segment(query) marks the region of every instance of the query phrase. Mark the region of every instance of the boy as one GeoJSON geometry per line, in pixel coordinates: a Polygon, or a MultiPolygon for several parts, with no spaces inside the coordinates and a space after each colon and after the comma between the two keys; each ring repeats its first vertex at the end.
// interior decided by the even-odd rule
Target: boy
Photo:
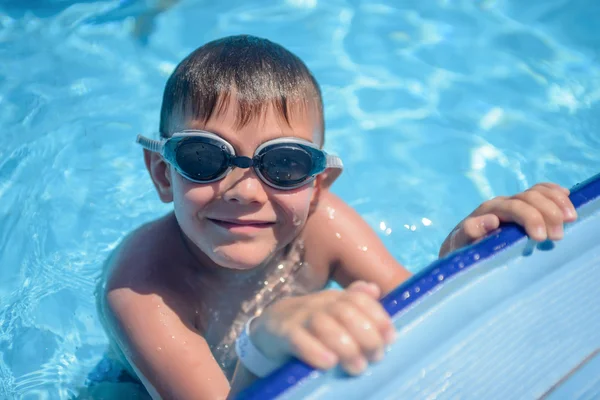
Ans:
{"type": "MultiPolygon", "coordinates": [[[[236,339],[247,334],[269,370],[293,355],[318,368],[328,369],[339,363],[349,374],[360,374],[369,363],[382,359],[384,346],[393,340],[395,330],[377,300],[411,275],[387,251],[375,233],[358,214],[328,190],[341,171],[341,161],[321,150],[324,139],[323,105],[318,85],[303,62],[278,44],[248,36],[236,36],[207,43],[182,61],[167,82],[161,111],[160,142],[141,137],[145,163],[161,201],[173,202],[175,211],[132,232],[109,259],[98,292],[99,313],[111,342],[109,356],[141,381],[154,399],[220,399],[250,383],[261,366],[246,357],[239,362],[235,349],[236,339]],[[331,278],[346,289],[340,291],[322,290],[331,278]]],[[[542,184],[513,197],[500,197],[486,202],[456,228],[441,247],[440,256],[481,238],[504,222],[517,221],[535,240],[561,239],[563,222],[577,218],[566,189],[550,184],[542,184]]]]}

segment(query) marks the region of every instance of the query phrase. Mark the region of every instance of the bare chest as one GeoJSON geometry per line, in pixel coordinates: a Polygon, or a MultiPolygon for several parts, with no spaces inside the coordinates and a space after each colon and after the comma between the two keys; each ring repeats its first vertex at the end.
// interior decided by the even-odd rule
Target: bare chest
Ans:
{"type": "Polygon", "coordinates": [[[274,302],[286,297],[308,294],[322,289],[327,284],[327,277],[320,274],[312,266],[305,262],[301,252],[288,256],[285,260],[277,262],[270,268],[271,272],[242,298],[220,299],[218,303],[211,306],[205,305],[200,317],[204,337],[210,347],[214,357],[221,367],[228,379],[232,378],[237,361],[235,350],[235,341],[250,318],[260,315],[264,309],[274,302]]]}

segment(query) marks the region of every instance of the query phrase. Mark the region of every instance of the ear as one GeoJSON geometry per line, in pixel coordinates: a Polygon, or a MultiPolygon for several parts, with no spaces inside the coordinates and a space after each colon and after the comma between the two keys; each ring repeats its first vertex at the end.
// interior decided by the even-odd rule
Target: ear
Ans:
{"type": "Polygon", "coordinates": [[[315,178],[312,183],[313,187],[313,191],[310,202],[309,211],[310,216],[316,209],[323,191],[328,189],[328,185],[325,184],[326,177],[322,173],[315,178]]]}
{"type": "Polygon", "coordinates": [[[342,169],[338,168],[328,168],[321,174],[316,178],[321,180],[320,181],[319,186],[324,189],[328,189],[341,174],[342,173],[342,169]]]}
{"type": "Polygon", "coordinates": [[[144,159],[146,167],[150,175],[161,201],[165,203],[173,202],[173,196],[170,165],[157,153],[144,149],[144,159]]]}

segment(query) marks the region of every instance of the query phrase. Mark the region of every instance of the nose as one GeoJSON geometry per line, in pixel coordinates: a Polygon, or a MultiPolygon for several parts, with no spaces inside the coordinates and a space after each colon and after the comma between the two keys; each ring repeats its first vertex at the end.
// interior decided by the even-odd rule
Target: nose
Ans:
{"type": "Polygon", "coordinates": [[[264,204],[267,199],[267,194],[262,183],[252,168],[234,168],[223,181],[224,188],[223,195],[224,200],[235,203],[244,204],[264,204]]]}

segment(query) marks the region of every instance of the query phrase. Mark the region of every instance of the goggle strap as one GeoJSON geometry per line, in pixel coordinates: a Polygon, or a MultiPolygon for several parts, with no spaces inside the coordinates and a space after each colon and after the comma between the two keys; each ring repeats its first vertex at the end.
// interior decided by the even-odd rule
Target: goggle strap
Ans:
{"type": "Polygon", "coordinates": [[[162,154],[164,146],[165,141],[163,140],[159,141],[148,138],[141,135],[137,135],[136,142],[138,143],[144,148],[150,151],[155,152],[162,154]]]}
{"type": "Polygon", "coordinates": [[[327,155],[326,162],[326,168],[336,168],[343,169],[343,164],[341,159],[337,156],[331,155],[327,155]]]}

